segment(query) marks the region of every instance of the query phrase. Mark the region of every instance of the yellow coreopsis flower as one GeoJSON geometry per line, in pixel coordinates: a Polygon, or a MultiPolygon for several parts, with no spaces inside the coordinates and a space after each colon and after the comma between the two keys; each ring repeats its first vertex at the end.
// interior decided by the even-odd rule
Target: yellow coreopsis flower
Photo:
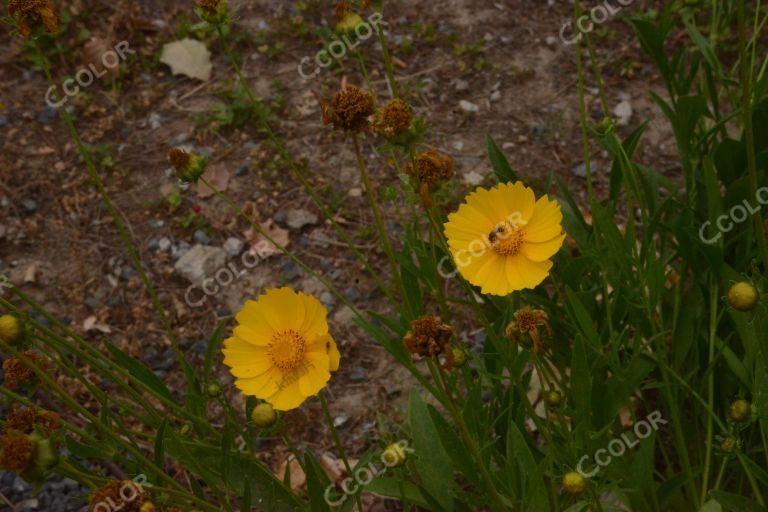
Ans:
{"type": "Polygon", "coordinates": [[[559,204],[545,196],[536,200],[533,190],[519,182],[502,184],[490,189],[479,188],[469,195],[456,212],[448,216],[445,231],[451,253],[457,269],[471,284],[481,287],[482,293],[504,296],[514,291],[535,287],[546,278],[552,266],[550,258],[556,254],[565,239],[561,226],[562,216],[559,204]]]}
{"type": "Polygon", "coordinates": [[[317,394],[326,384],[330,378],[330,373],[339,367],[340,355],[335,342],[328,331],[327,311],[315,297],[296,292],[288,287],[277,289],[269,289],[255,301],[249,299],[236,317],[238,325],[234,330],[233,336],[225,340],[224,361],[236,378],[235,384],[243,393],[265,400],[278,410],[288,410],[298,407],[306,398],[317,394]]]}

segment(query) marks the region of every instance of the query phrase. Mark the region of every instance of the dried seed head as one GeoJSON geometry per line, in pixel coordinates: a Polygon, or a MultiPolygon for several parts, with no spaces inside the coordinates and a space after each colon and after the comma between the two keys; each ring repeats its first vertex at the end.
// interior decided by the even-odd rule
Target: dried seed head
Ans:
{"type": "Polygon", "coordinates": [[[19,473],[23,473],[31,466],[34,449],[34,443],[30,440],[28,436],[19,432],[13,432],[0,437],[0,465],[3,469],[19,473]]]}
{"type": "Polygon", "coordinates": [[[505,334],[507,338],[513,341],[515,340],[515,333],[527,334],[533,342],[534,351],[538,352],[540,343],[539,330],[541,326],[545,327],[549,336],[552,337],[552,332],[548,322],[548,316],[545,311],[538,309],[534,309],[527,306],[515,312],[513,321],[509,324],[505,330],[505,334]]]}
{"type": "Polygon", "coordinates": [[[342,20],[348,13],[353,12],[353,6],[349,2],[345,1],[340,1],[335,4],[334,9],[334,15],[338,20],[342,20]]]}
{"type": "Polygon", "coordinates": [[[136,483],[130,480],[125,480],[121,481],[113,481],[98,489],[92,493],[89,502],[89,512],[98,512],[105,508],[105,504],[112,506],[112,509],[124,512],[147,512],[143,507],[147,502],[144,497],[144,492],[142,487],[136,483]]]}
{"type": "Polygon", "coordinates": [[[197,0],[197,13],[203,20],[213,25],[221,25],[226,23],[229,15],[226,0],[197,0]]]}
{"type": "Polygon", "coordinates": [[[409,351],[413,354],[425,357],[434,357],[440,354],[446,353],[446,349],[453,335],[453,330],[449,325],[441,323],[437,317],[431,316],[425,316],[411,322],[411,328],[406,334],[404,338],[404,342],[409,351]]]}
{"type": "Polygon", "coordinates": [[[219,0],[198,0],[197,5],[199,8],[209,14],[216,14],[219,7],[219,0]]]}
{"type": "Polygon", "coordinates": [[[739,444],[738,439],[732,436],[728,436],[723,439],[718,448],[722,453],[729,454],[733,452],[737,448],[739,444]]]}
{"type": "Polygon", "coordinates": [[[17,19],[19,30],[22,36],[28,39],[32,37],[32,28],[30,28],[28,21],[34,22],[41,21],[47,31],[53,34],[57,34],[59,30],[59,19],[55,12],[49,0],[9,0],[8,5],[8,14],[17,19]]]}
{"type": "Polygon", "coordinates": [[[324,101],[321,106],[324,124],[333,124],[334,128],[350,132],[360,132],[367,128],[369,123],[368,118],[375,112],[373,99],[370,93],[353,86],[349,86],[338,91],[330,101],[324,101]]]}
{"type": "Polygon", "coordinates": [[[26,360],[25,361],[20,358],[11,358],[7,359],[3,362],[4,378],[4,383],[9,389],[13,390],[17,389],[20,384],[33,380],[35,374],[28,364],[32,364],[44,371],[49,367],[46,360],[41,356],[31,351],[26,351],[21,354],[26,360]]]}
{"type": "Polygon", "coordinates": [[[413,178],[418,180],[421,201],[423,206],[427,208],[432,207],[432,200],[430,194],[430,187],[448,180],[454,176],[453,161],[449,156],[442,156],[433,151],[427,151],[420,154],[415,157],[415,168],[410,162],[406,167],[406,173],[413,178]]]}
{"type": "Polygon", "coordinates": [[[49,437],[60,426],[60,416],[55,412],[43,410],[39,410],[33,407],[25,408],[13,407],[5,422],[5,432],[17,431],[26,434],[34,433],[36,426],[40,430],[45,437],[49,437]]]}
{"type": "Polygon", "coordinates": [[[398,98],[389,103],[377,113],[376,118],[373,124],[373,131],[385,137],[390,138],[395,137],[404,133],[409,129],[413,116],[412,110],[408,104],[398,98]]]}
{"type": "Polygon", "coordinates": [[[173,167],[175,168],[177,176],[182,182],[195,184],[205,171],[206,163],[204,158],[195,154],[187,152],[180,148],[174,148],[169,151],[168,157],[173,167]]]}

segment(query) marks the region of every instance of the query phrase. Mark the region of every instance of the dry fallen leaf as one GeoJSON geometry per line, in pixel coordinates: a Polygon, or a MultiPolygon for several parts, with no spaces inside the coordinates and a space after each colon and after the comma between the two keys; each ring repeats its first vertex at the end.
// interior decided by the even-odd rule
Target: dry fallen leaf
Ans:
{"type": "Polygon", "coordinates": [[[104,334],[109,334],[112,332],[110,327],[105,324],[97,322],[97,318],[94,314],[85,319],[83,323],[83,329],[87,332],[92,330],[96,330],[104,334]]]}
{"type": "Polygon", "coordinates": [[[82,53],[84,64],[87,68],[92,70],[97,78],[104,77],[108,80],[118,78],[120,69],[119,66],[120,61],[112,49],[114,45],[105,39],[98,37],[92,37],[83,48],[82,53]]]}
{"type": "Polygon", "coordinates": [[[175,41],[164,45],[160,59],[161,62],[168,65],[174,75],[181,74],[207,82],[210,78],[212,69],[211,59],[211,55],[203,42],[187,38],[185,38],[179,41],[175,41]]]}
{"type": "MultiPolygon", "coordinates": [[[[244,235],[247,241],[250,245],[249,253],[261,259],[265,259],[273,255],[281,254],[281,251],[265,238],[260,235],[257,231],[251,228],[246,231],[244,235]]],[[[275,242],[284,248],[290,244],[289,231],[274,225],[273,219],[260,224],[263,231],[275,242]]]]}
{"type": "MultiPolygon", "coordinates": [[[[230,178],[230,174],[224,165],[212,165],[208,167],[202,177],[217,190],[222,192],[227,190],[230,178]]],[[[212,196],[216,193],[210,189],[206,184],[201,182],[198,186],[198,197],[203,198],[207,198],[212,196]]]]}

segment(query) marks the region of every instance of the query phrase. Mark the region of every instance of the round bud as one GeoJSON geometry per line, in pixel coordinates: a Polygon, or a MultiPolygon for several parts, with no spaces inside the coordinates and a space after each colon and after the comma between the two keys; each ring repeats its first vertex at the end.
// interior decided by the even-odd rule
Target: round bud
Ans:
{"type": "Polygon", "coordinates": [[[15,345],[22,339],[22,325],[20,320],[14,316],[10,315],[2,315],[0,318],[0,339],[10,345],[15,345]]]}
{"type": "Polygon", "coordinates": [[[257,405],[253,410],[251,414],[251,418],[256,427],[265,428],[272,426],[276,420],[276,414],[272,405],[268,403],[264,402],[257,405]]]}
{"type": "Polygon", "coordinates": [[[221,389],[219,385],[215,384],[210,384],[207,388],[207,392],[210,398],[215,398],[221,395],[221,389]]]}
{"type": "Polygon", "coordinates": [[[556,390],[552,390],[545,393],[544,398],[545,403],[548,407],[553,408],[559,407],[562,403],[562,394],[556,390]]]}
{"type": "Polygon", "coordinates": [[[381,455],[381,461],[388,467],[396,467],[402,465],[405,461],[407,457],[404,447],[397,443],[393,443],[388,446],[381,455]]]}
{"type": "Polygon", "coordinates": [[[564,475],[562,482],[564,490],[568,493],[574,495],[581,494],[585,490],[586,486],[586,481],[584,477],[578,472],[572,471],[564,475]]]}
{"type": "Polygon", "coordinates": [[[743,423],[749,421],[751,414],[751,408],[750,403],[743,399],[738,399],[731,404],[728,410],[728,416],[730,420],[736,423],[743,423]]]}
{"type": "Polygon", "coordinates": [[[757,303],[758,297],[758,291],[751,283],[745,282],[738,282],[731,286],[728,292],[728,301],[731,307],[732,307],[738,311],[744,312],[751,311],[757,303]]]}

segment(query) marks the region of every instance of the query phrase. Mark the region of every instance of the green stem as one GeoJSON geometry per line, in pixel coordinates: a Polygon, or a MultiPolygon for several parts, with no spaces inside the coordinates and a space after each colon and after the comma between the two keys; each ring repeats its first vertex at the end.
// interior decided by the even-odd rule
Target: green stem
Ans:
{"type": "MultiPolygon", "coordinates": [[[[325,391],[321,390],[318,394],[321,404],[324,416],[331,432],[335,444],[347,472],[348,476],[352,476],[353,472],[335,426],[325,397],[325,391]]],[[[363,512],[362,502],[360,497],[360,493],[356,493],[355,497],[358,509],[358,512],[363,512]]]]}

